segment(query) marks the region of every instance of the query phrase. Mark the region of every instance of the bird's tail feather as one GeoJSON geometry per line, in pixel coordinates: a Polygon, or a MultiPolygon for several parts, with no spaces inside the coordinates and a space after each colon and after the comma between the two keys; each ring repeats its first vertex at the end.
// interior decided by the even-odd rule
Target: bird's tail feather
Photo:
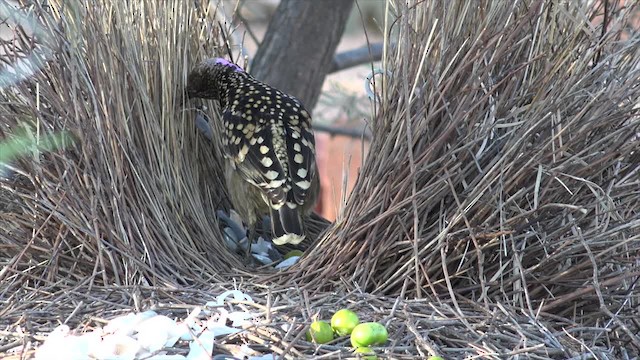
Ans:
{"type": "Polygon", "coordinates": [[[304,226],[299,209],[291,209],[286,204],[277,209],[271,208],[270,212],[272,229],[273,243],[277,245],[283,245],[289,243],[295,245],[300,243],[305,237],[304,226]]]}

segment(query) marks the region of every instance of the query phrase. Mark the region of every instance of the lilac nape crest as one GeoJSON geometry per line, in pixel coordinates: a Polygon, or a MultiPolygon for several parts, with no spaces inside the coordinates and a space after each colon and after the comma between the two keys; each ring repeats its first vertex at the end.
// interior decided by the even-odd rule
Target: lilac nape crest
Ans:
{"type": "Polygon", "coordinates": [[[244,72],[244,70],[238,66],[238,65],[227,60],[223,58],[215,58],[215,64],[221,64],[226,66],[231,67],[237,72],[244,72]]]}

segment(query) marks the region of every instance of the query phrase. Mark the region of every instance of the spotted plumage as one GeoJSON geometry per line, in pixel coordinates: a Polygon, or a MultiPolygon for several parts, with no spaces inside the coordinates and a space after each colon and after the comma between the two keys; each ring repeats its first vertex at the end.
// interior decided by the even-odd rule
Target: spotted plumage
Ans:
{"type": "Polygon", "coordinates": [[[221,138],[225,156],[228,160],[227,183],[233,204],[250,227],[263,215],[271,214],[273,241],[277,244],[291,243],[296,244],[304,239],[303,216],[310,211],[316,200],[319,185],[315,160],[315,143],[311,125],[311,117],[299,100],[257,80],[238,66],[221,58],[204,60],[189,73],[187,91],[189,96],[218,100],[221,104],[224,133],[221,138]]]}

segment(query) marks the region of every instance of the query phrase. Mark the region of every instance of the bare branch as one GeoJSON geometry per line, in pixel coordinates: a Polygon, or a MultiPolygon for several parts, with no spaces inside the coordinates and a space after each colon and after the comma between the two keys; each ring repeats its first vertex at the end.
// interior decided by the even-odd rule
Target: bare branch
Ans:
{"type": "Polygon", "coordinates": [[[383,43],[374,43],[369,46],[365,46],[355,49],[346,51],[335,55],[329,70],[329,73],[340,71],[358,65],[381,60],[383,52],[383,43]]]}

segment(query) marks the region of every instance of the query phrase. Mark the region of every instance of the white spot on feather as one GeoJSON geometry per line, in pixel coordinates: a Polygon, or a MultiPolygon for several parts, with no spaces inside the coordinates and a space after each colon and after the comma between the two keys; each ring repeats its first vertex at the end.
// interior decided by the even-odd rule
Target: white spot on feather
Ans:
{"type": "Polygon", "coordinates": [[[243,162],[244,161],[247,154],[248,154],[249,150],[248,146],[246,144],[244,145],[243,145],[239,152],[238,157],[239,162],[243,162]]]}
{"type": "Polygon", "coordinates": [[[268,185],[268,187],[273,188],[277,188],[283,185],[284,181],[285,180],[273,180],[275,181],[271,181],[268,185]]]}
{"type": "Polygon", "coordinates": [[[273,180],[277,178],[279,174],[275,171],[271,170],[265,173],[265,177],[270,180],[273,180]]]}
{"type": "Polygon", "coordinates": [[[304,189],[305,190],[310,188],[310,182],[305,180],[305,181],[296,182],[296,185],[302,189],[304,189]]]}

